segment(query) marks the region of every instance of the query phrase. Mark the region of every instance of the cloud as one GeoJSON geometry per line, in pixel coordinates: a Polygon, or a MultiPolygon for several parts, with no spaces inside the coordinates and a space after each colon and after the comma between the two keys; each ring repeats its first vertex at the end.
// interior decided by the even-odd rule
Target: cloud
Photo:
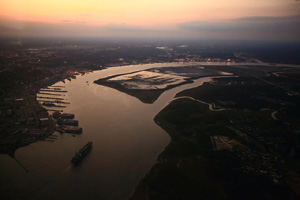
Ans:
{"type": "Polygon", "coordinates": [[[11,36],[15,36],[18,35],[19,31],[18,29],[13,28],[5,26],[0,25],[0,36],[6,35],[7,37],[7,35],[11,36]]]}
{"type": "Polygon", "coordinates": [[[85,24],[87,22],[85,21],[77,21],[74,23],[81,24],[85,24]]]}
{"type": "Polygon", "coordinates": [[[109,24],[106,26],[104,27],[108,29],[108,30],[115,31],[146,31],[146,29],[144,27],[131,25],[121,24],[109,24]]]}
{"type": "Polygon", "coordinates": [[[188,22],[177,24],[177,27],[181,30],[190,31],[209,34],[216,36],[229,37],[237,37],[248,39],[246,38],[265,39],[276,39],[295,40],[299,41],[300,29],[300,15],[298,16],[286,16],[282,17],[264,16],[253,16],[233,19],[225,21],[219,22],[208,22],[198,21],[188,22]]]}
{"type": "Polygon", "coordinates": [[[300,21],[300,15],[295,15],[297,16],[283,16],[279,17],[265,16],[256,16],[246,17],[234,19],[232,20],[234,21],[251,22],[272,22],[289,21],[300,21]]]}
{"type": "Polygon", "coordinates": [[[14,35],[34,37],[95,37],[148,38],[189,39],[237,39],[248,40],[277,40],[300,41],[300,16],[275,17],[255,16],[250,16],[248,17],[239,18],[223,21],[210,22],[206,21],[196,21],[181,23],[174,26],[154,27],[129,25],[127,24],[111,24],[100,26],[92,26],[87,24],[85,20],[72,21],[68,20],[64,20],[60,23],[46,23],[36,22],[14,21],[0,21],[0,26],[5,27],[0,29],[0,35],[14,35]],[[7,27],[15,28],[16,30],[5,28],[7,27]],[[15,26],[12,24],[18,24],[15,26]]]}
{"type": "Polygon", "coordinates": [[[237,25],[233,23],[225,22],[216,22],[198,21],[193,21],[191,22],[187,22],[178,24],[177,26],[181,29],[185,30],[198,31],[219,31],[232,30],[237,28],[237,25]]]}
{"type": "Polygon", "coordinates": [[[72,21],[68,20],[61,20],[61,22],[66,23],[70,23],[72,21]]]}
{"type": "Polygon", "coordinates": [[[287,28],[288,27],[293,27],[297,28],[300,23],[300,14],[299,16],[279,17],[266,17],[256,16],[240,18],[232,19],[227,21],[221,22],[210,22],[198,21],[188,22],[177,24],[177,26],[181,29],[199,31],[213,31],[236,30],[257,30],[269,28],[280,29],[283,27],[287,28]]]}

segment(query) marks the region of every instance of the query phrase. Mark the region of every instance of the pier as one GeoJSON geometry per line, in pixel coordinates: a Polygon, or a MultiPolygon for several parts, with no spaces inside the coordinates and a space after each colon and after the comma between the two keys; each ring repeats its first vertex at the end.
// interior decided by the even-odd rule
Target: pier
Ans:
{"type": "Polygon", "coordinates": [[[61,93],[65,93],[68,91],[62,90],[57,90],[53,89],[55,90],[46,89],[42,89],[39,91],[46,92],[56,92],[61,93]]]}
{"type": "Polygon", "coordinates": [[[38,94],[47,95],[59,96],[63,96],[61,94],[57,94],[49,93],[41,93],[41,92],[38,94]]]}
{"type": "Polygon", "coordinates": [[[66,100],[63,98],[59,98],[49,97],[37,96],[37,98],[46,99],[60,100],[66,100]]]}
{"type": "Polygon", "coordinates": [[[48,88],[65,88],[65,86],[48,86],[48,88]]]}

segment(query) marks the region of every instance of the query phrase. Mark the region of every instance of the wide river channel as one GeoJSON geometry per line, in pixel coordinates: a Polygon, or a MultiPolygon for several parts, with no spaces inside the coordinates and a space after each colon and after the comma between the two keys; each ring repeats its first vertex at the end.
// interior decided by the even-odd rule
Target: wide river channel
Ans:
{"type": "Polygon", "coordinates": [[[94,81],[108,76],[157,67],[183,66],[183,64],[170,63],[166,64],[151,64],[115,67],[83,75],[69,81],[56,83],[55,86],[64,86],[67,91],[64,97],[70,103],[62,111],[75,114],[75,119],[79,121],[79,126],[83,128],[83,133],[75,136],[66,133],[62,134],[55,132],[57,139],[53,141],[41,141],[18,149],[14,156],[27,168],[27,172],[12,158],[7,155],[0,155],[1,195],[7,196],[13,199],[99,199],[103,200],[128,199],[141,178],[145,175],[154,164],[157,157],[170,141],[168,134],[153,121],[154,117],[174,98],[175,94],[183,90],[201,85],[205,81],[209,81],[209,78],[201,78],[190,84],[186,84],[166,91],[152,104],[144,104],[136,98],[111,88],[95,84],[94,81]],[[72,166],[70,161],[75,152],[89,141],[93,141],[93,149],[78,166],[72,166]]]}

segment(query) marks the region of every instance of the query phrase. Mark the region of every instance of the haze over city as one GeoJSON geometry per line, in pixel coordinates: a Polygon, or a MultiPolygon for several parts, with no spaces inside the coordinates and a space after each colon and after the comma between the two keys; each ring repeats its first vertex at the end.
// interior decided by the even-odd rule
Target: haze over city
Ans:
{"type": "Polygon", "coordinates": [[[299,41],[300,29],[300,2],[296,0],[270,0],[266,1],[256,0],[231,0],[227,1],[219,0],[204,0],[200,1],[192,0],[171,0],[164,1],[154,0],[150,1],[146,0],[113,0],[115,1],[103,0],[99,1],[95,0],[65,0],[61,1],[55,0],[46,0],[42,1],[34,0],[20,0],[16,1],[4,0],[0,2],[0,34],[5,36],[12,35],[24,37],[28,36],[51,37],[87,37],[156,38],[203,39],[209,39],[278,40],[299,41]]]}

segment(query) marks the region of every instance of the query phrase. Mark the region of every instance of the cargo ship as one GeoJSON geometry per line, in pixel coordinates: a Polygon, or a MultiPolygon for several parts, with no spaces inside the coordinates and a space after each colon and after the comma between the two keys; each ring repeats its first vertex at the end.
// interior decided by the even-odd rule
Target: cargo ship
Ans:
{"type": "Polygon", "coordinates": [[[66,127],[64,130],[65,133],[75,133],[79,134],[82,133],[82,128],[80,127],[66,127]]]}
{"type": "Polygon", "coordinates": [[[91,141],[89,142],[77,152],[75,154],[72,158],[71,163],[73,164],[77,164],[89,153],[92,148],[92,143],[91,141]]]}
{"type": "Polygon", "coordinates": [[[50,102],[43,102],[42,105],[48,107],[58,107],[65,108],[66,106],[59,105],[55,104],[54,103],[49,101],[50,102]]]}
{"type": "Polygon", "coordinates": [[[67,125],[74,126],[78,126],[78,120],[68,119],[58,119],[57,122],[58,125],[67,125]]]}
{"type": "Polygon", "coordinates": [[[55,112],[54,112],[52,116],[55,118],[70,119],[74,119],[74,114],[69,113],[65,113],[57,111],[55,112]]]}
{"type": "Polygon", "coordinates": [[[50,107],[55,107],[56,105],[56,104],[49,102],[43,102],[42,105],[50,107]]]}
{"type": "Polygon", "coordinates": [[[68,133],[81,134],[82,132],[82,128],[80,127],[66,126],[62,125],[64,126],[59,126],[55,129],[59,132],[62,133],[68,133]]]}

